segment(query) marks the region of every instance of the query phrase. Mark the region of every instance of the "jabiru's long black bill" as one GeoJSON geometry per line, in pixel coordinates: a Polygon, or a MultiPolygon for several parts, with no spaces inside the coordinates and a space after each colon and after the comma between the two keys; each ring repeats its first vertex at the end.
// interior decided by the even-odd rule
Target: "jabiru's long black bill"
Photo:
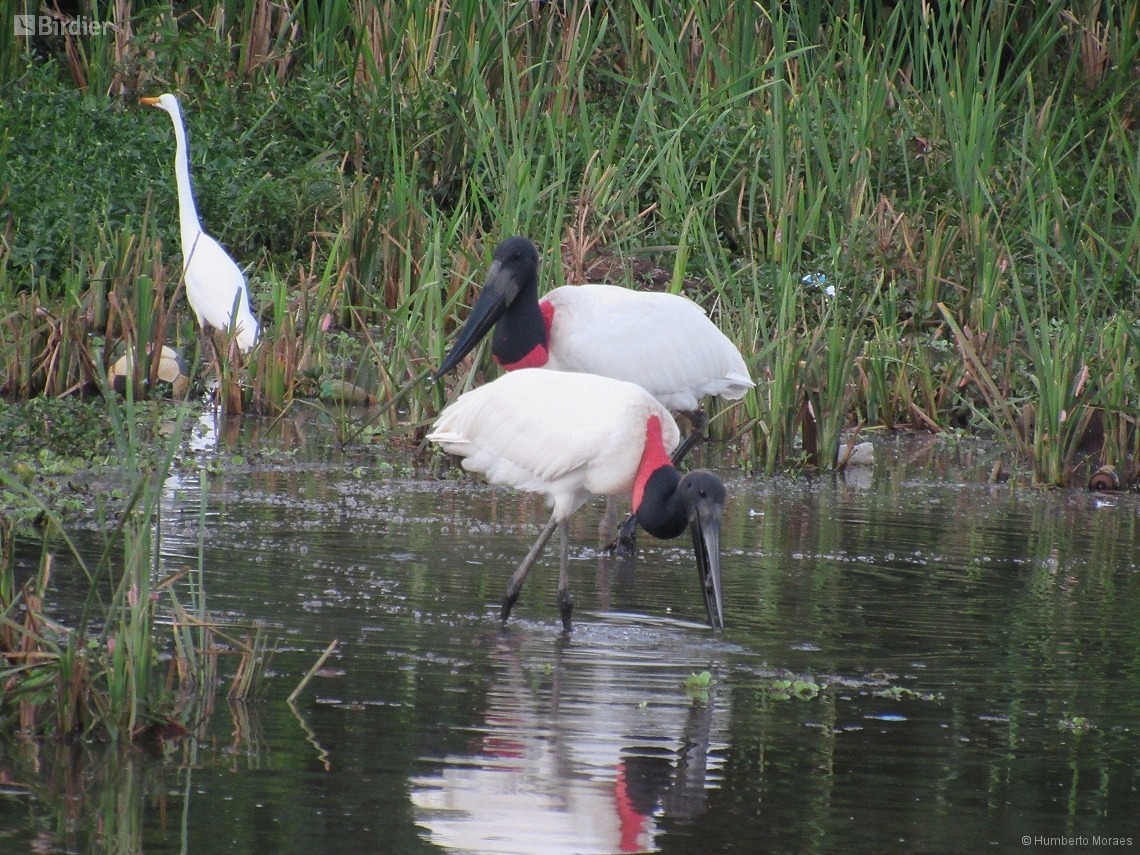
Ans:
{"type": "Polygon", "coordinates": [[[713,629],[724,629],[723,602],[720,566],[720,550],[719,546],[722,505],[712,499],[702,498],[697,501],[694,513],[690,515],[690,528],[702,591],[710,624],[713,629]]]}
{"type": "Polygon", "coordinates": [[[512,269],[504,267],[501,261],[495,259],[488,273],[488,277],[467,321],[461,330],[450,352],[432,378],[434,382],[453,369],[479,342],[503,315],[520,290],[512,269]]]}

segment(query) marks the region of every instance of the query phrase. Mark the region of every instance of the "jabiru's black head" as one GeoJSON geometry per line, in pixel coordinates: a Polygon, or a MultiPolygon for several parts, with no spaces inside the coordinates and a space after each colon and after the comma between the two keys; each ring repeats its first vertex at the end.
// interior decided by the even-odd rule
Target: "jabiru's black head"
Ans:
{"type": "Polygon", "coordinates": [[[522,363],[537,348],[547,348],[547,329],[538,301],[538,277],[539,253],[532,241],[516,235],[499,243],[493,254],[493,262],[482,290],[452,349],[432,379],[437,380],[456,366],[500,319],[493,341],[493,355],[505,368],[522,363]]]}
{"type": "Polygon", "coordinates": [[[722,511],[726,498],[726,491],[721,481],[713,474],[705,470],[696,470],[683,476],[671,465],[663,465],[653,471],[645,483],[635,514],[640,525],[653,536],[665,539],[677,537],[688,527],[692,537],[702,591],[710,624],[713,629],[724,628],[723,603],[720,569],[719,543],[722,511]]]}

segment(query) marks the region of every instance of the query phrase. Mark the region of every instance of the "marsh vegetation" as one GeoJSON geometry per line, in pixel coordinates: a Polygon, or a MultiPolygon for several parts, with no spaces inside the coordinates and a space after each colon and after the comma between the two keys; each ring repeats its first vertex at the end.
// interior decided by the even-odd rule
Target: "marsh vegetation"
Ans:
{"type": "MultiPolygon", "coordinates": [[[[1139,24],[1130,4],[937,3],[927,7],[834,4],[460,3],[340,2],[317,4],[96,5],[83,11],[115,22],[114,38],[15,41],[4,54],[1,281],[3,389],[8,397],[89,394],[121,348],[165,341],[196,357],[193,323],[180,292],[171,137],[162,117],[137,107],[138,96],[174,89],[182,98],[190,130],[192,172],[203,220],[247,270],[265,334],[244,362],[215,366],[229,408],[280,414],[301,397],[389,399],[438,361],[478,287],[492,245],[505,234],[526,233],[543,249],[545,283],[605,281],[684,292],[702,304],[745,352],[759,387],[744,403],[713,418],[714,436],[732,442],[740,464],[763,470],[833,466],[843,428],[983,431],[1006,442],[1044,486],[1070,483],[1082,448],[1131,479],[1135,450],[1140,167],[1136,130],[1139,24]]],[[[416,433],[449,392],[421,382],[376,421],[385,432],[416,433]]],[[[490,370],[485,355],[467,374],[490,370]]]]}
{"type": "MultiPolygon", "coordinates": [[[[741,404],[712,411],[711,433],[735,464],[758,472],[842,466],[842,437],[858,430],[969,432],[997,439],[1009,450],[1004,464],[1041,486],[1082,485],[1088,471],[1110,465],[1125,486],[1137,476],[1140,318],[1140,21],[1134,4],[989,2],[880,5],[856,3],[507,3],[363,0],[281,4],[260,0],[175,4],[82,2],[76,12],[115,23],[106,39],[0,37],[0,389],[6,399],[99,398],[106,456],[123,475],[110,532],[95,565],[85,565],[99,624],[60,632],[43,621],[37,606],[50,581],[49,548],[34,577],[16,580],[9,559],[0,578],[2,680],[21,678],[21,694],[5,694],[4,713],[27,733],[103,733],[128,739],[191,714],[195,690],[213,684],[208,621],[195,616],[193,576],[157,576],[160,477],[173,462],[186,411],[145,400],[165,394],[152,356],[169,343],[188,359],[194,398],[215,382],[226,409],[279,416],[308,401],[330,413],[340,438],[414,448],[447,399],[496,369],[482,349],[447,385],[426,383],[477,291],[492,245],[506,234],[525,233],[542,248],[544,283],[603,281],[683,293],[700,303],[744,353],[757,386],[741,404]],[[190,134],[191,169],[203,222],[247,271],[262,338],[244,358],[200,337],[182,293],[170,123],[137,101],[167,90],[180,94],[190,134]],[[125,405],[108,392],[107,371],[123,352],[138,353],[125,405]],[[365,423],[345,409],[353,401],[381,402],[365,423]],[[174,650],[169,671],[156,672],[156,649],[174,650]]],[[[77,463],[18,445],[15,431],[4,500],[35,508],[47,543],[65,538],[58,502],[35,491],[77,463]]],[[[265,647],[251,634],[242,655],[259,662],[265,647]]],[[[13,524],[5,524],[5,556],[12,556],[13,524]]]]}

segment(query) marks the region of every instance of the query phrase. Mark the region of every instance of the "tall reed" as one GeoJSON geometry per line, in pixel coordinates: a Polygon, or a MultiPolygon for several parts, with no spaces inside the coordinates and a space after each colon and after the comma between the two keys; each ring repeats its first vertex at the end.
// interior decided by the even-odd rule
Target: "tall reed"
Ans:
{"type": "MultiPolygon", "coordinates": [[[[1040,482],[1059,478],[1050,449],[1068,429],[1031,438],[1036,416],[1065,402],[1041,402],[1070,344],[1084,356],[1103,349],[1099,324],[1083,325],[1069,344],[1053,335],[1068,316],[1069,282],[1079,282],[1091,316],[1135,311],[1140,251],[1140,156],[1131,129],[1140,43],[1136,15],[1123,4],[929,3],[879,7],[859,2],[756,4],[709,0],[688,4],[394,2],[373,0],[279,7],[256,0],[208,2],[200,24],[140,0],[126,10],[136,40],[78,57],[89,99],[96,80],[121,104],[114,81],[171,80],[197,102],[204,156],[194,163],[202,204],[222,206],[261,311],[263,339],[244,364],[222,362],[232,406],[275,413],[330,386],[382,402],[402,394],[370,427],[414,435],[457,389],[494,369],[486,357],[443,387],[413,382],[440,356],[471,301],[491,245],[510,233],[527,233],[542,248],[544,287],[600,276],[620,284],[669,288],[699,300],[742,347],[761,384],[737,409],[714,409],[713,435],[739,441],[739,460],[769,470],[799,463],[805,394],[827,396],[828,438],[858,424],[940,430],[959,424],[1002,435],[1040,466],[1040,482]],[[842,287],[844,298],[826,311],[805,295],[803,278],[817,274],[842,287]],[[239,93],[217,83],[228,75],[248,83],[239,93]]],[[[36,254],[16,227],[11,250],[0,242],[0,352],[7,395],[59,394],[88,388],[128,329],[136,348],[166,342],[192,342],[194,330],[148,224],[132,249],[122,243],[126,225],[108,220],[91,242],[68,231],[66,274],[36,282],[36,254]],[[82,311],[117,319],[101,354],[82,311]],[[95,254],[113,275],[102,301],[94,274],[95,254]],[[125,249],[142,255],[122,273],[125,249]]],[[[1119,401],[1131,400],[1136,380],[1115,373],[1119,401]]],[[[26,86],[48,77],[24,63],[26,86]]],[[[24,157],[15,138],[0,143],[14,157],[24,157]]]]}
{"type": "MultiPolygon", "coordinates": [[[[229,631],[207,620],[203,566],[188,580],[191,608],[184,608],[177,588],[182,575],[166,576],[161,562],[162,496],[165,479],[180,444],[188,407],[182,406],[169,438],[155,460],[147,449],[153,438],[141,436],[132,378],[127,379],[125,403],[108,398],[125,503],[113,513],[101,501],[98,514],[104,534],[98,558],[88,562],[65,530],[57,514],[43,504],[45,524],[38,571],[19,587],[15,582],[14,526],[0,525],[4,563],[0,575],[0,682],[6,687],[0,705],[0,723],[8,732],[65,737],[97,735],[125,744],[170,726],[191,729],[212,701],[218,653],[210,638],[229,631]],[[56,553],[67,552],[70,564],[87,578],[88,594],[79,612],[66,622],[45,617],[52,573],[59,572],[56,553]],[[170,675],[156,672],[161,653],[170,646],[182,652],[172,662],[170,675]],[[198,629],[197,646],[186,633],[188,624],[198,629]]],[[[233,691],[243,697],[256,688],[271,651],[260,629],[246,643],[231,638],[232,645],[243,653],[233,691]]],[[[18,478],[0,470],[0,483],[37,501],[18,478]]]]}

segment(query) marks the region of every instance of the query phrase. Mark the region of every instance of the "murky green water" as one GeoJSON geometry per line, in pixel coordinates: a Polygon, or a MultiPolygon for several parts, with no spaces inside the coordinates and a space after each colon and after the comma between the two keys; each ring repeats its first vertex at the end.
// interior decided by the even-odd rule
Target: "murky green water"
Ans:
{"type": "MultiPolygon", "coordinates": [[[[270,695],[264,703],[218,708],[200,738],[169,744],[164,754],[124,756],[52,746],[5,746],[0,754],[0,852],[142,850],[148,853],[465,853],[1134,851],[1140,840],[1140,507],[1136,496],[1037,492],[983,484],[991,462],[981,450],[924,440],[881,445],[876,470],[834,479],[731,478],[723,534],[727,634],[707,630],[690,550],[642,535],[635,567],[596,551],[600,501],[573,521],[572,583],[576,629],[568,639],[560,633],[553,552],[532,573],[506,632],[495,619],[505,580],[547,517],[541,500],[462,481],[436,482],[383,478],[334,464],[231,473],[211,483],[206,559],[209,606],[218,616],[265,620],[280,643],[270,695]],[[341,649],[291,712],[283,699],[333,638],[341,649]],[[119,828],[93,827],[99,804],[115,806],[119,828]],[[1132,838],[1128,846],[1097,846],[1093,836],[1132,838]],[[1087,839],[1068,848],[1032,840],[1059,837],[1087,839]],[[686,679],[707,670],[712,679],[706,691],[686,679]]],[[[172,569],[198,560],[197,486],[189,480],[170,493],[165,560],[172,569]]]]}

